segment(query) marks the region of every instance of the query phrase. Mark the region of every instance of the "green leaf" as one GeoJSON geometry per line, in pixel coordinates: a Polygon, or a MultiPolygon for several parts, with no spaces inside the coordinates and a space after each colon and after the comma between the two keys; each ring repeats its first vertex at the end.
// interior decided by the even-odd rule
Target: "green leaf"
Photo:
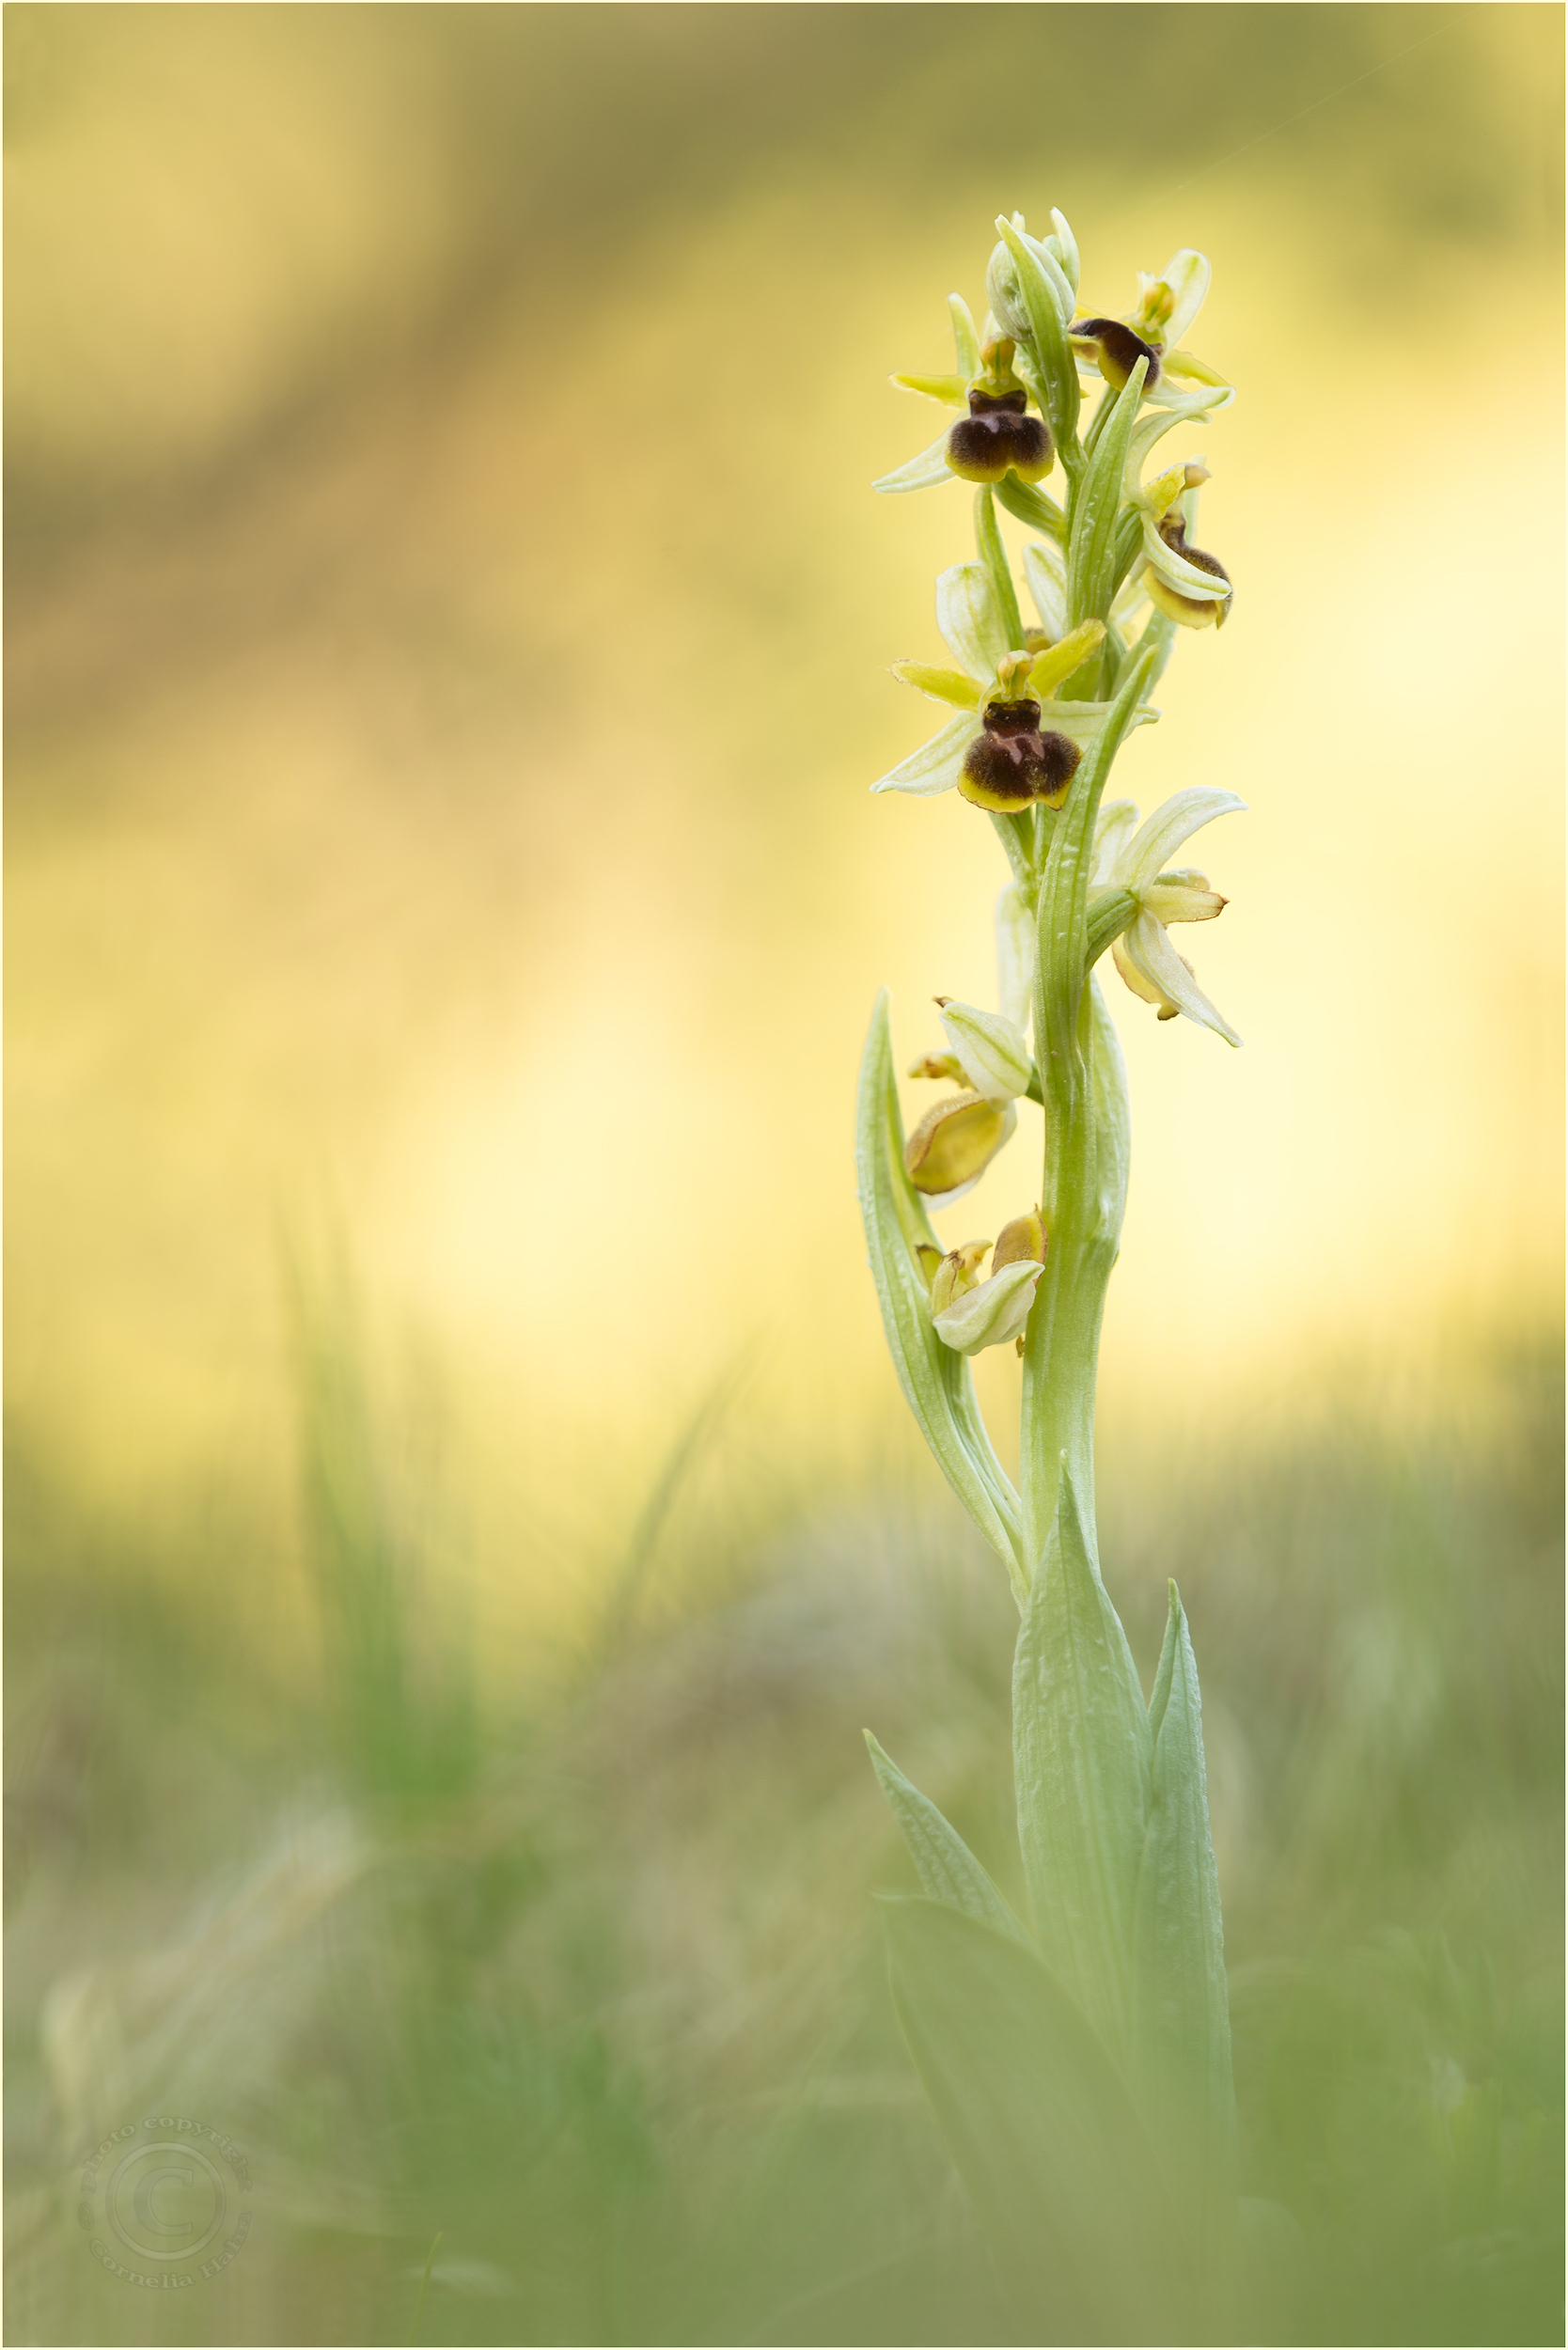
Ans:
{"type": "Polygon", "coordinates": [[[861,1211],[886,1339],[905,1397],[929,1447],[961,1503],[1007,1566],[1021,1608],[1027,1594],[1018,1497],[997,1459],[977,1403],[968,1360],[942,1343],[932,1325],[928,1285],[915,1251],[922,1244],[941,1249],[923,1204],[908,1180],[903,1164],[903,1131],[895,1078],[886,990],[878,998],[862,1059],[857,1104],[856,1156],[861,1211]]]}
{"type": "Polygon", "coordinates": [[[1036,1934],[1043,1954],[1113,2048],[1124,2049],[1132,2039],[1134,1927],[1145,1840],[1149,1735],[1142,1690],[1121,1625],[1104,1588],[1071,1473],[1063,1462],[1052,1534],[1033,1585],[1018,1639],[1013,1676],[1014,1752],[1019,1826],[1036,1934]]]}
{"type": "Polygon", "coordinates": [[[977,546],[990,577],[1006,636],[1006,650],[1020,650],[1025,648],[1025,633],[1015,588],[995,510],[995,502],[990,485],[981,485],[977,492],[975,503],[975,526],[977,546]]]}
{"type": "Polygon", "coordinates": [[[1117,690],[1130,672],[1131,665],[1148,655],[1152,656],[1146,691],[1152,691],[1168,663],[1180,624],[1156,607],[1152,610],[1136,642],[1130,646],[1125,659],[1119,668],[1117,678],[1117,690]]]}
{"type": "Polygon", "coordinates": [[[1140,358],[1132,369],[1077,486],[1068,553],[1069,620],[1074,624],[1089,618],[1106,619],[1114,584],[1117,535],[1128,446],[1142,398],[1148,362],[1140,358]]]}
{"type": "Polygon", "coordinates": [[[1163,2285],[1163,2209],[1148,2142],[1127,2089],[1085,2014],[1038,1958],[1002,1933],[932,1901],[889,1899],[883,1904],[894,2001],[910,2052],[1008,2292],[1025,2326],[1024,2342],[1067,2343],[1134,2343],[1177,2340],[1163,2285]]]}
{"type": "Polygon", "coordinates": [[[1015,472],[1010,471],[996,487],[996,498],[1016,519],[1058,545],[1065,545],[1067,535],[1067,517],[1055,500],[1032,484],[1024,482],[1015,472]]]}
{"type": "Polygon", "coordinates": [[[989,1875],[939,1810],[899,1770],[869,1730],[863,1733],[875,1772],[927,1895],[1032,1948],[1030,1937],[989,1875]]]}
{"type": "Polygon", "coordinates": [[[1008,220],[999,216],[995,225],[1011,258],[1030,325],[1048,421],[1064,466],[1074,473],[1079,462],[1076,437],[1080,395],[1076,363],[1065,332],[1074,311],[1074,293],[1058,265],[1008,220]]]}
{"type": "Polygon", "coordinates": [[[1202,2265],[1213,2278],[1222,2273],[1233,2253],[1235,2123],[1223,1927],[1208,1808],[1199,1683],[1188,1630],[1175,1583],[1170,1584],[1167,1634],[1149,1714],[1152,1741],[1151,1796],[1137,1906],[1137,2045],[1170,2173],[1183,2184],[1186,2223],[1202,2265]]]}

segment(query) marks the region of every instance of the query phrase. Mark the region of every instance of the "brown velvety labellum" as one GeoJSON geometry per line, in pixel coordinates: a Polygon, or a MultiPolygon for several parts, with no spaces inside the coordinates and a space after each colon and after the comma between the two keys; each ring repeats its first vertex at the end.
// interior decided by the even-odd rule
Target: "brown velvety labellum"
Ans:
{"type": "Polygon", "coordinates": [[[1036,701],[988,704],[983,714],[983,730],[968,747],[959,783],[960,793],[976,805],[998,811],[1015,810],[1041,800],[1051,807],[1059,807],[1082,755],[1077,745],[1060,732],[1040,730],[1040,706],[1036,701]]]}
{"type": "Polygon", "coordinates": [[[997,396],[972,390],[969,394],[970,415],[954,425],[948,439],[948,461],[952,470],[965,479],[992,482],[1000,481],[1011,469],[1028,481],[1040,478],[1051,466],[1053,451],[1050,436],[1043,421],[1027,414],[1027,395],[1023,390],[997,396]]]}
{"type": "Polygon", "coordinates": [[[1144,385],[1145,393],[1154,388],[1160,369],[1159,352],[1122,322],[1106,317],[1074,322],[1070,331],[1074,336],[1096,341],[1100,345],[1102,373],[1118,390],[1123,386],[1139,358],[1149,362],[1144,385]]]}

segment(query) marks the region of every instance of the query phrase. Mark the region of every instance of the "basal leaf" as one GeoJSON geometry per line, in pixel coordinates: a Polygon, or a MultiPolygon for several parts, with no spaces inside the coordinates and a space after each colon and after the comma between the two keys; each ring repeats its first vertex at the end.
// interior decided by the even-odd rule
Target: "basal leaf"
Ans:
{"type": "Polygon", "coordinates": [[[864,1733],[872,1765],[927,1895],[1031,1948],[1028,1935],[987,1872],[935,1805],[913,1786],[869,1731],[864,1733]]]}
{"type": "Polygon", "coordinates": [[[1129,2343],[1183,2339],[1160,2311],[1165,2219],[1156,2172],[1134,2102],[1103,2044],[1079,2007],[1040,1960],[1004,1934],[933,1901],[895,1900],[884,1903],[893,1993],[901,2025],[940,2126],[1030,2343],[1129,2343]]]}
{"type": "Polygon", "coordinates": [[[1035,1577],[1017,1644],[1013,1681],[1015,1772],[1019,1826],[1036,1934],[1043,1956],[1114,2049],[1124,2050],[1132,2038],[1134,1924],[1144,1848],[1149,1736],[1142,1690],[1121,1625],[1101,1581],[1071,1473],[1064,1463],[1051,1540],[1035,1577]]]}
{"type": "Polygon", "coordinates": [[[903,1132],[894,1072],[886,991],[878,999],[862,1060],[857,1107],[856,1153],[860,1201],[870,1263],[889,1347],[904,1394],[927,1442],[958,1498],[1007,1565],[1021,1607],[1027,1591],[1017,1496],[998,1462],[978,1406],[967,1359],[942,1343],[932,1325],[929,1289],[915,1250],[921,1245],[940,1247],[926,1213],[903,1168],[903,1132]]]}

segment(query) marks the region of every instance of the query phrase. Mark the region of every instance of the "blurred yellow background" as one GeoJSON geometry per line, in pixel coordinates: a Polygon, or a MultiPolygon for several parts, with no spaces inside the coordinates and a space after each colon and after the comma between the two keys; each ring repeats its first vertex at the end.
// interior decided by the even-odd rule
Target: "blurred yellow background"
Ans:
{"type": "MultiPolygon", "coordinates": [[[[1105,1340],[1108,1427],[1181,1433],[1213,1404],[1234,1425],[1345,1357],[1391,1381],[1461,1333],[1550,1321],[1559,1268],[1560,359],[1558,135],[1561,18],[1556,7],[72,8],[10,7],[10,1394],[21,1455],[102,1517],[220,1488],[286,1528],[292,1480],[285,1255],[343,1245],[379,1331],[435,1367],[478,1551],[513,1589],[614,1519],[717,1376],[745,1362],[736,1442],[825,1469],[860,1459],[900,1412],[857,1232],[849,1147],[855,1064],[876,987],[891,984],[902,1056],[934,1045],[933,992],[992,1001],[989,904],[1002,876],[992,829],[958,800],[870,799],[866,786],[930,728],[886,665],[934,652],[933,574],[970,550],[964,492],[879,501],[868,485],[938,429],[886,371],[945,365],[948,289],[980,307],[994,213],[1063,207],[1085,252],[1085,297],[1112,310],[1181,243],[1211,254],[1215,286],[1195,343],[1241,387],[1235,408],[1192,442],[1214,468],[1201,533],[1238,583],[1232,626],[1185,642],[1116,781],[1145,805],[1204,779],[1250,803],[1199,845],[1230,911],[1186,945],[1245,1052],[1112,993],[1131,1063],[1137,1137],[1132,1205],[1105,1340]],[[559,1541],[518,1543],[523,1502],[559,1541]]],[[[1035,1127],[1025,1131],[943,1229],[989,1232],[1035,1196],[1035,1127]]],[[[1011,1361],[985,1365],[987,1401],[1008,1415],[1011,1361]]]]}

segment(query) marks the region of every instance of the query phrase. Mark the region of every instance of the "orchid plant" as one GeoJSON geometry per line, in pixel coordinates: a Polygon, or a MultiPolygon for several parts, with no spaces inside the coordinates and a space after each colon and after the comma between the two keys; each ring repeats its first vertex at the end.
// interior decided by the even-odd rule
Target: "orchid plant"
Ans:
{"type": "Polygon", "coordinates": [[[976,554],[937,579],[935,619],[951,666],[901,661],[893,674],[955,713],[872,790],[960,796],[990,817],[1011,869],[996,908],[998,1010],[936,997],[946,1048],[923,1053],[907,1073],[953,1087],[904,1135],[886,993],[875,1012],[860,1074],[857,1140],[860,1202],[888,1343],[907,1402],[948,1482],[1005,1566],[1022,1618],[1012,1685],[1016,1797],[1028,1916],[1021,1917],[941,1813],[867,1737],[924,1893],[886,1906],[894,1997],[914,2060],[1031,2342],[1215,2340],[1234,2305],[1238,2235],[1229,2012],[1196,1669],[1184,1612],[1172,1584],[1164,1649],[1148,1700],[1100,1570],[1094,1518],[1093,1428],[1098,1339],[1127,1195],[1129,1117],[1124,1060],[1094,969],[1106,953],[1135,997],[1239,1044],[1171,940],[1172,926],[1215,919],[1226,904],[1200,871],[1173,863],[1194,833],[1244,803],[1205,785],[1183,789],[1147,818],[1105,790],[1123,742],[1160,715],[1151,699],[1181,630],[1221,626],[1232,588],[1218,559],[1192,543],[1204,465],[1187,459],[1144,479],[1157,443],[1230,404],[1233,388],[1182,346],[1210,282],[1203,256],[1182,250],[1119,317],[1080,303],[1078,248],[1058,212],[1048,235],[998,219],[982,327],[952,294],[955,372],[893,381],[964,412],[923,453],[875,485],[886,494],[973,483],[976,554]],[[1015,1135],[1024,1100],[1043,1110],[1043,1165],[997,1238],[943,1246],[929,1215],[962,1198],[1015,1135]],[[1018,1484],[1002,1468],[972,1386],[971,1356],[1011,1343],[1023,1360],[1018,1484]],[[1001,515],[1025,527],[1020,589],[1001,515]]]}

